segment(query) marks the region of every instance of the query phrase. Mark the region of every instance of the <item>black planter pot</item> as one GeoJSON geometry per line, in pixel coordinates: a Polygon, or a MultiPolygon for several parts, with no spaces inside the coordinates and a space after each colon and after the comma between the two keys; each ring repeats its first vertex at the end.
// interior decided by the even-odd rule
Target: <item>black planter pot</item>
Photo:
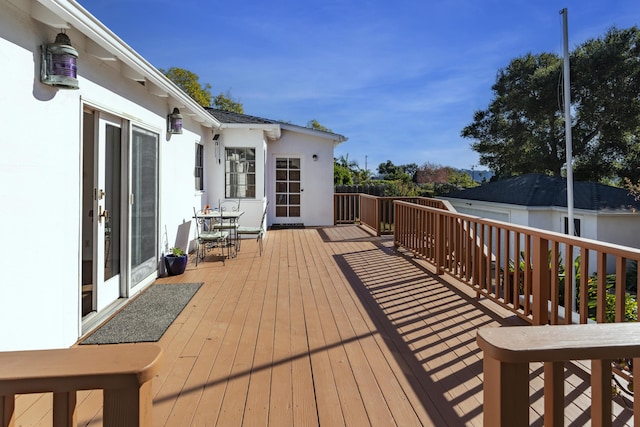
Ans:
{"type": "Polygon", "coordinates": [[[167,254],[164,259],[165,263],[166,270],[168,275],[172,276],[181,274],[185,271],[188,259],[187,255],[180,256],[176,256],[172,254],[167,254]]]}

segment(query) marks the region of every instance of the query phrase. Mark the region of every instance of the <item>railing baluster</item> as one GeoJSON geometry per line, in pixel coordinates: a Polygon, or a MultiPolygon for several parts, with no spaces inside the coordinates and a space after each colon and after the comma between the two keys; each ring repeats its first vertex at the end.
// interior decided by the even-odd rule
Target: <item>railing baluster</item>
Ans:
{"type": "Polygon", "coordinates": [[[611,383],[612,373],[611,360],[598,359],[591,361],[591,416],[592,426],[597,427],[607,427],[612,425],[612,390],[611,383]]]}
{"type": "Polygon", "coordinates": [[[560,426],[564,425],[564,362],[561,361],[557,362],[548,362],[544,363],[544,422],[545,426],[560,426]]]}

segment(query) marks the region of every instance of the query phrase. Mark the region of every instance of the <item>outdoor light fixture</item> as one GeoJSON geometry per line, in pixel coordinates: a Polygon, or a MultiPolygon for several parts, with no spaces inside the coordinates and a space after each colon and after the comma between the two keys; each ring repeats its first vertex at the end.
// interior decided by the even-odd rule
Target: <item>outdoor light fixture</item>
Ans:
{"type": "Polygon", "coordinates": [[[45,44],[41,46],[41,82],[48,85],[63,89],[78,89],[77,70],[77,64],[78,52],[71,45],[70,39],[66,34],[61,32],[56,37],[54,43],[45,44]]]}
{"type": "Polygon", "coordinates": [[[171,114],[168,115],[167,120],[167,132],[170,134],[182,134],[182,116],[178,108],[174,108],[171,114]]]}
{"type": "Polygon", "coordinates": [[[317,161],[318,160],[318,156],[317,154],[313,154],[312,157],[313,161],[317,161]]]}
{"type": "Polygon", "coordinates": [[[213,140],[215,143],[215,152],[216,160],[217,158],[219,164],[221,164],[220,142],[219,139],[220,135],[221,134],[217,133],[213,135],[213,140]]]}

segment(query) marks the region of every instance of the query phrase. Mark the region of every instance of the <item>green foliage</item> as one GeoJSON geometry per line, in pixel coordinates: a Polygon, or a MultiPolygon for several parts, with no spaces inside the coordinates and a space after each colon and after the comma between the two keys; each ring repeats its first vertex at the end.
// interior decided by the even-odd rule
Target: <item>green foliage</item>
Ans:
{"type": "Polygon", "coordinates": [[[363,185],[368,184],[371,180],[371,172],[365,169],[361,169],[356,161],[350,161],[347,153],[346,157],[341,155],[339,158],[334,158],[334,185],[363,185]]]}
{"type": "Polygon", "coordinates": [[[160,71],[177,85],[181,89],[195,101],[202,106],[207,108],[212,106],[219,109],[243,114],[244,112],[242,104],[234,100],[229,92],[225,94],[221,93],[214,98],[212,98],[210,83],[200,84],[198,75],[188,70],[176,67],[172,67],[167,70],[160,69],[160,71]]]}
{"type": "MultiPolygon", "coordinates": [[[[612,291],[615,286],[615,275],[607,275],[606,279],[605,312],[607,324],[616,322],[615,316],[616,304],[616,295],[612,291]]],[[[588,278],[587,286],[588,300],[587,306],[588,308],[588,317],[593,320],[596,320],[597,302],[597,279],[594,275],[588,278]]],[[[637,321],[637,308],[638,304],[635,297],[626,293],[625,298],[624,321],[637,321]]]]}
{"type": "Polygon", "coordinates": [[[167,70],[160,69],[161,72],[171,80],[188,95],[199,104],[204,107],[210,107],[212,96],[210,91],[211,85],[207,83],[203,85],[200,84],[198,75],[188,70],[176,67],[172,67],[167,70]]]}
{"type": "Polygon", "coordinates": [[[403,183],[407,184],[413,181],[416,172],[418,168],[417,164],[402,165],[398,166],[394,165],[389,159],[385,163],[381,163],[378,167],[378,171],[384,181],[400,181],[403,183]]]}
{"type": "Polygon", "coordinates": [[[384,180],[383,182],[385,186],[385,196],[390,197],[414,197],[419,195],[418,188],[420,188],[411,182],[407,182],[400,180],[384,180]]]}
{"type": "Polygon", "coordinates": [[[334,159],[334,185],[353,185],[353,180],[351,172],[348,167],[344,166],[340,164],[334,159]]]}
{"type": "Polygon", "coordinates": [[[244,110],[242,104],[234,100],[229,91],[225,94],[221,93],[214,98],[213,106],[221,110],[233,112],[240,114],[244,114],[244,110]]]}
{"type": "Polygon", "coordinates": [[[319,123],[316,119],[313,119],[308,122],[306,127],[316,130],[333,133],[333,131],[319,123]]]}
{"type": "Polygon", "coordinates": [[[185,253],[181,248],[177,247],[173,247],[169,249],[169,253],[174,256],[178,257],[186,255],[185,254],[185,253]]]}
{"type": "MultiPolygon", "coordinates": [[[[640,124],[640,62],[638,55],[640,32],[636,26],[626,30],[610,29],[602,38],[589,40],[576,48],[571,54],[571,75],[574,176],[577,180],[590,180],[597,181],[625,176],[637,180],[637,170],[640,165],[640,152],[638,131],[640,124]]],[[[558,85],[562,71],[562,58],[552,53],[526,54],[513,60],[507,67],[498,71],[496,82],[492,87],[494,95],[487,109],[474,112],[473,122],[462,130],[462,137],[473,139],[472,148],[480,154],[480,163],[489,166],[499,178],[535,172],[561,176],[565,159],[564,114],[558,104],[558,85]]]]}

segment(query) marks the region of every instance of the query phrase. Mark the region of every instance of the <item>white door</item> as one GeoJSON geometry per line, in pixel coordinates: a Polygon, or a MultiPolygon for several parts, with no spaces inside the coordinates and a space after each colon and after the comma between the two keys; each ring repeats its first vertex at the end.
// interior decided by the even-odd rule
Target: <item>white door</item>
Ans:
{"type": "Polygon", "coordinates": [[[302,178],[301,161],[300,156],[288,156],[280,155],[275,158],[275,213],[273,223],[278,224],[303,224],[302,213],[302,204],[301,202],[303,190],[301,176],[302,178]]]}
{"type": "Polygon", "coordinates": [[[95,214],[93,223],[95,239],[94,252],[94,261],[95,307],[100,310],[121,296],[120,285],[120,279],[123,267],[122,250],[123,237],[122,218],[122,167],[123,137],[122,120],[104,113],[99,113],[98,128],[98,143],[95,157],[96,161],[94,175],[95,188],[94,207],[95,214]]]}

